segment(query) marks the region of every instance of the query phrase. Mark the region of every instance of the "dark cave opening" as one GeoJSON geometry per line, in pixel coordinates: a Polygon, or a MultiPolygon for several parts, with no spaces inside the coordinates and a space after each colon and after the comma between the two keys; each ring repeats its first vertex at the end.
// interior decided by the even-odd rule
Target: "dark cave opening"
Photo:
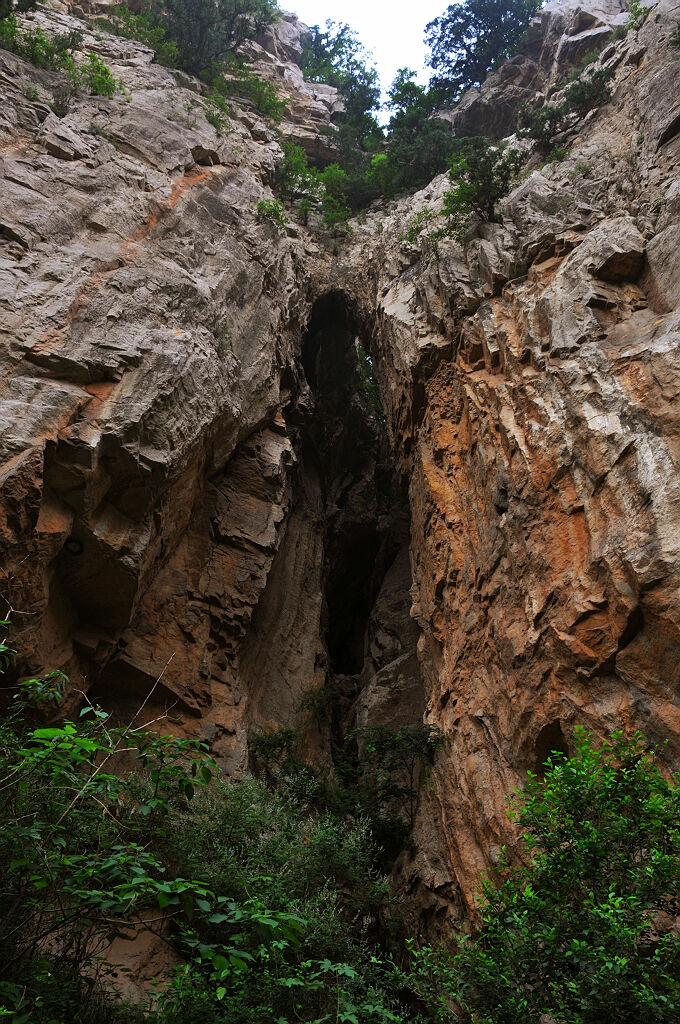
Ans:
{"type": "Polygon", "coordinates": [[[555,721],[543,726],[535,742],[533,771],[541,778],[545,773],[546,763],[553,753],[558,752],[569,756],[569,745],[559,721],[555,721]]]}
{"type": "Polygon", "coordinates": [[[384,425],[371,409],[362,390],[359,350],[360,328],[353,304],[347,295],[336,290],[321,297],[314,305],[302,346],[302,365],[315,402],[303,438],[304,459],[313,459],[323,487],[325,546],[325,637],[331,673],[341,675],[357,675],[362,671],[367,623],[381,582],[396,551],[397,520],[408,523],[407,503],[400,493],[384,425]]]}

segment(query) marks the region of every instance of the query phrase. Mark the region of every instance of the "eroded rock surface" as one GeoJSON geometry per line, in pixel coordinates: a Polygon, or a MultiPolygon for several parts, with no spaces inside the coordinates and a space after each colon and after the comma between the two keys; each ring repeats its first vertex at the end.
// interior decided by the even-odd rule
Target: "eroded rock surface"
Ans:
{"type": "MultiPolygon", "coordinates": [[[[147,698],[148,718],[167,714],[173,730],[207,739],[230,771],[245,766],[249,733],[295,725],[303,731],[307,757],[329,761],[329,727],[309,717],[304,698],[326,685],[338,696],[341,727],[427,720],[445,739],[419,807],[415,851],[399,867],[419,921],[436,931],[450,914],[469,921],[478,880],[515,841],[504,797],[554,749],[568,749],[571,727],[642,729],[676,767],[680,759],[680,322],[677,248],[680,240],[680,62],[670,40],[680,5],[656,3],[640,30],[605,44],[598,62],[614,69],[612,101],[572,128],[567,158],[531,171],[506,200],[500,223],[479,225],[464,244],[402,240],[416,210],[440,208],[444,178],[389,208],[371,210],[347,240],[328,240],[291,224],[285,234],[255,216],[257,200],[269,197],[279,143],[272,129],[246,105],[237,105],[225,136],[206,122],[199,83],[177,79],[138,44],[86,31],[85,44],[105,57],[131,97],[77,98],[62,117],[49,108],[60,80],[0,51],[0,394],[0,561],[22,669],[62,668],[72,677],[72,705],[84,689],[125,718],[147,698]],[[361,393],[357,336],[371,350],[386,422],[361,393]]],[[[547,94],[588,49],[625,19],[617,2],[551,5],[540,15],[525,49],[454,113],[455,131],[506,135],[519,99],[547,94]]],[[[315,154],[320,128],[341,113],[337,96],[302,82],[298,61],[302,28],[288,17],[253,47],[264,70],[292,96],[284,131],[315,154]]],[[[33,15],[59,31],[73,23],[65,13],[33,15]]]]}
{"type": "Polygon", "coordinates": [[[506,795],[554,749],[567,750],[576,723],[602,732],[640,728],[674,767],[680,759],[680,505],[677,401],[680,396],[680,292],[677,281],[677,180],[680,146],[675,110],[680,82],[680,64],[668,38],[680,9],[671,3],[655,5],[641,30],[604,49],[599,60],[616,68],[612,101],[571,133],[569,158],[535,171],[505,201],[503,223],[483,226],[464,248],[443,240],[435,253],[424,238],[419,248],[401,241],[412,214],[426,205],[436,211],[445,181],[439,180],[382,219],[379,246],[370,219],[349,256],[372,328],[373,352],[379,351],[383,391],[390,396],[390,428],[410,490],[414,613],[421,630],[419,653],[428,703],[425,717],[447,736],[433,776],[433,791],[423,793],[417,833],[418,853],[403,865],[403,880],[434,924],[451,912],[470,919],[478,875],[492,871],[505,843],[512,850],[515,836],[506,814],[506,795]]]}

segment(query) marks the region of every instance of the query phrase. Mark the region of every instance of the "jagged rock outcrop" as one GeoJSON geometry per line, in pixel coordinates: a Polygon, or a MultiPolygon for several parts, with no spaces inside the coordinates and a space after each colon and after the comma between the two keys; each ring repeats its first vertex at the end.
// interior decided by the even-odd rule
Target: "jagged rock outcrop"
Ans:
{"type": "MultiPolygon", "coordinates": [[[[84,689],[125,718],[150,694],[148,717],[167,714],[174,730],[207,738],[230,770],[246,764],[248,733],[296,723],[310,758],[328,759],[328,731],[300,710],[305,694],[332,683],[347,723],[397,725],[424,715],[445,737],[419,810],[415,854],[404,857],[399,876],[420,918],[436,930],[449,914],[471,919],[477,880],[515,840],[504,798],[552,749],[567,749],[572,727],[643,729],[671,764],[680,762],[680,515],[678,401],[680,394],[680,281],[676,253],[680,232],[680,62],[670,40],[680,4],[661,0],[639,30],[606,44],[598,60],[614,70],[613,99],[567,134],[568,158],[531,171],[505,201],[502,222],[478,226],[465,243],[407,244],[403,232],[418,208],[438,208],[446,183],[442,177],[416,195],[368,212],[347,240],[325,240],[291,224],[284,235],[255,215],[257,200],[268,197],[280,142],[253,110],[237,103],[225,137],[205,121],[200,85],[157,66],[145,46],[86,30],[86,45],[106,57],[131,97],[77,98],[63,117],[48,107],[60,79],[0,51],[0,327],[1,348],[0,591],[12,609],[22,669],[62,668],[72,677],[72,703],[84,689]],[[386,422],[360,397],[357,336],[368,346],[379,381],[386,422]]],[[[600,7],[563,3],[545,8],[525,49],[460,106],[455,130],[506,134],[518,99],[558,87],[564,68],[624,19],[615,0],[600,7]]],[[[319,128],[341,110],[335,95],[303,85],[297,64],[301,26],[288,18],[253,47],[266,73],[294,94],[284,132],[314,149],[319,128]]],[[[34,15],[60,29],[72,23],[65,13],[34,15]]]]}
{"type": "Polygon", "coordinates": [[[470,919],[478,875],[492,870],[506,843],[512,851],[515,836],[506,814],[506,795],[554,749],[568,749],[573,725],[583,724],[597,732],[640,728],[675,768],[680,760],[680,500],[676,406],[680,392],[680,322],[676,267],[680,63],[669,40],[680,6],[656,4],[640,31],[604,49],[599,60],[616,68],[612,101],[571,134],[569,158],[535,171],[506,199],[502,223],[486,225],[463,247],[444,241],[436,254],[424,239],[419,250],[401,240],[410,217],[425,204],[436,210],[444,180],[360,227],[348,260],[356,269],[350,286],[361,292],[391,412],[391,429],[404,477],[409,481],[412,529],[413,612],[421,629],[419,652],[428,703],[426,717],[447,736],[428,792],[423,794],[417,833],[418,853],[403,865],[404,880],[434,923],[452,908],[460,918],[470,919]]]}

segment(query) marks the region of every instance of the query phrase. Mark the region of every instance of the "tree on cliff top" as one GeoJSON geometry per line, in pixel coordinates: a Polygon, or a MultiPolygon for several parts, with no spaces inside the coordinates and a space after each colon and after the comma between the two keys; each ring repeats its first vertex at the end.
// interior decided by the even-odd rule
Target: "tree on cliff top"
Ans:
{"type": "Polygon", "coordinates": [[[436,71],[430,86],[440,91],[442,99],[455,102],[466,88],[481,84],[491,70],[515,51],[531,20],[542,5],[543,0],[464,0],[450,5],[442,15],[427,25],[425,39],[431,50],[430,65],[436,71]]]}
{"type": "Polygon", "coordinates": [[[240,46],[276,18],[278,11],[276,0],[155,0],[151,8],[166,29],[167,38],[177,44],[181,58],[181,67],[189,73],[199,74],[238,50],[240,46]]]}

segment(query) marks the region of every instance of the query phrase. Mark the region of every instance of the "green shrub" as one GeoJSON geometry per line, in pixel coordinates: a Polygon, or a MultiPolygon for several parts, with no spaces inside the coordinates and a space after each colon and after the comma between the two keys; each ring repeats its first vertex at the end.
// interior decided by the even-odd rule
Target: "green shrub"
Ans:
{"type": "MultiPolygon", "coordinates": [[[[125,1021],[184,1024],[188,1021],[269,1024],[275,1020],[405,1022],[392,966],[368,940],[386,904],[385,885],[375,872],[374,841],[366,822],[347,822],[270,791],[250,778],[226,784],[215,779],[216,766],[201,743],[148,733],[141,729],[114,727],[104,711],[87,704],[76,721],[36,728],[28,724],[37,706],[62,699],[63,676],[21,684],[19,701],[0,727],[0,855],[3,859],[3,900],[0,909],[0,1012],[18,1022],[41,1024],[121,1024],[125,1021]],[[157,993],[154,1007],[125,1007],[104,987],[109,966],[99,956],[111,935],[150,916],[165,924],[165,935],[180,957],[180,965],[157,993]],[[121,777],[113,772],[117,756],[124,751],[137,760],[137,771],[121,777]]],[[[0,644],[0,661],[8,663],[14,654],[5,639],[0,644]]]]}
{"type": "Polygon", "coordinates": [[[72,80],[75,86],[80,88],[94,96],[113,96],[117,90],[117,84],[113,75],[105,62],[91,51],[85,63],[71,69],[67,73],[72,80]]]}
{"type": "Polygon", "coordinates": [[[232,109],[223,95],[215,89],[211,88],[206,95],[204,103],[204,110],[205,116],[209,123],[221,134],[225,131],[227,124],[227,119],[233,115],[232,109]]]}
{"type": "Polygon", "coordinates": [[[68,70],[73,66],[72,53],[81,48],[83,36],[81,31],[75,30],[50,36],[39,27],[21,27],[14,14],[10,14],[0,21],[0,47],[15,53],[22,58],[38,67],[50,70],[68,70]]]}
{"type": "Polygon", "coordinates": [[[614,68],[600,68],[588,72],[582,77],[573,81],[567,88],[565,92],[565,100],[566,112],[576,114],[578,118],[583,118],[592,110],[607,103],[611,97],[611,90],[608,84],[614,75],[614,68]]]}
{"type": "Polygon", "coordinates": [[[401,239],[411,245],[419,245],[426,260],[440,258],[440,241],[446,233],[446,228],[434,226],[438,223],[439,217],[431,208],[426,207],[416,212],[409,222],[401,239]]]}
{"type": "Polygon", "coordinates": [[[276,186],[283,198],[291,201],[305,199],[314,205],[318,204],[321,189],[318,171],[314,168],[309,167],[305,151],[298,145],[288,139],[282,143],[283,160],[276,165],[275,176],[276,186]]]}
{"type": "Polygon", "coordinates": [[[524,154],[501,143],[494,146],[483,136],[456,140],[454,154],[450,160],[449,177],[452,185],[444,195],[443,212],[448,221],[448,230],[459,242],[463,242],[474,217],[486,222],[493,222],[496,217],[496,207],[499,200],[507,194],[525,159],[524,154]]]}
{"type": "Polygon", "coordinates": [[[452,997],[465,1007],[464,1019],[480,1024],[525,1024],[547,1019],[563,1024],[656,1024],[680,1019],[680,938],[665,921],[673,921],[680,909],[680,778],[667,779],[646,750],[639,733],[629,741],[620,732],[598,746],[582,728],[574,734],[575,755],[552,754],[542,779],[530,773],[524,793],[516,798],[515,813],[529,856],[528,866],[512,869],[499,887],[488,881],[483,887],[482,926],[477,937],[464,942],[453,960],[430,949],[416,955],[419,992],[442,1012],[452,997]]]}
{"type": "Polygon", "coordinates": [[[76,65],[72,54],[82,46],[83,34],[78,30],[48,36],[40,27],[21,27],[12,13],[0,21],[0,47],[10,50],[37,67],[65,73],[72,87],[57,108],[66,113],[70,95],[80,90],[87,92],[91,95],[113,96],[117,89],[117,84],[107,64],[94,53],[90,52],[85,63],[76,65]]]}
{"type": "Polygon", "coordinates": [[[611,89],[608,84],[615,73],[613,68],[591,69],[571,80],[565,91],[562,103],[545,103],[542,107],[532,108],[525,104],[518,111],[518,126],[522,135],[534,139],[544,152],[550,149],[554,136],[570,127],[574,122],[574,114],[577,120],[584,117],[592,110],[608,102],[611,97],[611,89]]]}
{"type": "Polygon", "coordinates": [[[392,112],[389,123],[385,152],[375,156],[369,173],[378,186],[381,194],[390,197],[409,189],[421,187],[431,181],[435,175],[444,171],[453,148],[453,136],[449,125],[434,115],[441,98],[438,94],[419,85],[414,81],[415,73],[406,67],[398,71],[389,91],[387,105],[392,112]]]}
{"type": "Polygon", "coordinates": [[[650,11],[650,7],[643,6],[640,0],[628,0],[627,6],[629,14],[628,21],[626,27],[630,30],[636,30],[640,28],[648,16],[650,11]]]}
{"type": "Polygon", "coordinates": [[[680,20],[671,34],[669,38],[670,44],[675,48],[680,48],[680,20]]]}
{"type": "Polygon", "coordinates": [[[530,22],[542,5],[541,0],[464,0],[450,5],[442,15],[428,24],[426,30],[426,41],[431,50],[429,62],[436,74],[431,84],[449,101],[456,101],[465,89],[482,83],[491,69],[514,53],[530,22]]]}
{"type": "Polygon", "coordinates": [[[321,198],[321,212],[324,223],[329,227],[346,227],[351,212],[347,198],[347,190],[349,178],[346,172],[336,163],[331,163],[317,176],[322,187],[321,198]]]}
{"type": "Polygon", "coordinates": [[[249,100],[260,114],[276,123],[280,123],[286,111],[286,101],[279,99],[277,91],[271,83],[259,78],[241,57],[229,56],[224,62],[212,66],[203,76],[210,86],[209,101],[215,108],[225,114],[229,107],[221,108],[215,98],[239,97],[249,100]]]}
{"type": "Polygon", "coordinates": [[[279,200],[273,199],[259,200],[256,207],[256,212],[257,220],[261,222],[268,222],[274,224],[278,229],[285,230],[286,224],[285,211],[283,206],[279,200]]]}
{"type": "Polygon", "coordinates": [[[106,30],[116,35],[141,42],[153,49],[159,62],[168,67],[177,67],[181,61],[177,41],[168,39],[162,17],[147,7],[138,13],[134,13],[127,5],[112,8],[107,18],[99,19],[98,24],[106,30]]]}
{"type": "Polygon", "coordinates": [[[329,125],[322,129],[337,154],[335,161],[347,176],[343,189],[349,207],[355,210],[376,198],[378,193],[368,173],[371,158],[383,141],[383,133],[375,114],[380,104],[380,86],[377,73],[356,34],[348,25],[327,21],[325,30],[313,25],[310,37],[305,41],[302,62],[303,72],[308,79],[333,85],[339,90],[344,102],[344,113],[341,125],[329,125]]]}

